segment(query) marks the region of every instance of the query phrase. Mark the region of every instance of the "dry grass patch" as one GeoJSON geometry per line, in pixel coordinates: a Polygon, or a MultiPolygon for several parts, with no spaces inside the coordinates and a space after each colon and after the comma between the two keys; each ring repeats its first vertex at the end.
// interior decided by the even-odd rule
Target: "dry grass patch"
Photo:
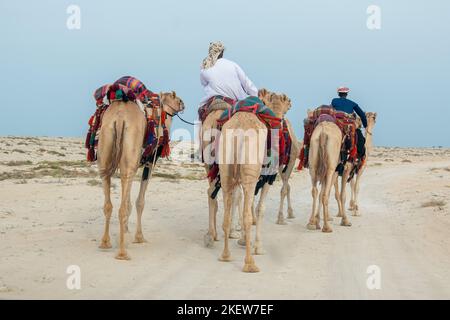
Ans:
{"type": "Polygon", "coordinates": [[[426,202],[421,205],[422,208],[435,207],[444,207],[446,204],[446,202],[442,200],[432,200],[427,202],[426,202]]]}
{"type": "Polygon", "coordinates": [[[87,184],[90,186],[102,186],[102,181],[94,179],[91,179],[87,181],[87,184]]]}
{"type": "Polygon", "coordinates": [[[9,166],[18,166],[31,165],[33,164],[32,161],[28,160],[25,160],[21,161],[11,161],[3,163],[4,165],[9,166]]]}
{"type": "Polygon", "coordinates": [[[435,167],[430,169],[428,169],[432,172],[439,171],[443,171],[450,172],[450,167],[435,167]]]}
{"type": "Polygon", "coordinates": [[[48,154],[59,156],[63,157],[67,156],[65,154],[57,151],[51,150],[47,151],[48,154]]]}
{"type": "Polygon", "coordinates": [[[27,180],[46,177],[59,178],[89,178],[96,177],[97,173],[92,170],[82,170],[89,165],[83,161],[44,161],[39,163],[35,166],[28,170],[14,170],[10,172],[6,172],[0,173],[0,181],[11,179],[27,180]]]}

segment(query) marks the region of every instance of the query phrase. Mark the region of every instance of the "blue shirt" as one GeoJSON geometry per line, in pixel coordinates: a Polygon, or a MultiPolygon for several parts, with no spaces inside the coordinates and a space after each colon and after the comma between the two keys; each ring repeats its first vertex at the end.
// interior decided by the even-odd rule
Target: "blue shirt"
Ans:
{"type": "Polygon", "coordinates": [[[357,112],[356,113],[361,119],[362,123],[365,129],[367,126],[367,119],[365,114],[361,108],[356,103],[351,100],[346,98],[340,97],[341,98],[337,98],[333,99],[331,104],[336,111],[341,111],[349,114],[353,114],[353,112],[357,112]]]}

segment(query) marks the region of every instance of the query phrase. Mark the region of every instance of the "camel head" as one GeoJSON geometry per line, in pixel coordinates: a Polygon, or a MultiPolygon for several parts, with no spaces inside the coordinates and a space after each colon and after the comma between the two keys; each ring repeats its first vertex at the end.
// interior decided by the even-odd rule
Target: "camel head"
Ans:
{"type": "Polygon", "coordinates": [[[183,101],[177,96],[175,91],[171,91],[173,92],[164,93],[160,93],[160,98],[162,107],[165,112],[171,115],[174,115],[183,111],[185,107],[183,101]]]}
{"type": "Polygon", "coordinates": [[[266,102],[271,93],[271,92],[264,88],[258,91],[258,97],[265,105],[266,103],[266,102]]]}
{"type": "Polygon", "coordinates": [[[377,113],[371,112],[367,112],[366,115],[367,120],[368,124],[367,125],[370,129],[374,127],[376,123],[377,113]]]}
{"type": "Polygon", "coordinates": [[[284,94],[277,94],[269,91],[265,89],[259,89],[258,96],[265,105],[267,106],[275,113],[277,117],[281,118],[290,109],[291,105],[291,100],[284,94]]]}

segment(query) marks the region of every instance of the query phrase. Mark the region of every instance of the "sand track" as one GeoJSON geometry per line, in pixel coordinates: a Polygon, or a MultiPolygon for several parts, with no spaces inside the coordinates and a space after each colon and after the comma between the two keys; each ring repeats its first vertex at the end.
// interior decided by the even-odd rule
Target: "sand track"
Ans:
{"type": "MultiPolygon", "coordinates": [[[[87,298],[212,299],[321,299],[330,298],[345,299],[450,298],[450,213],[448,204],[437,204],[450,198],[450,161],[448,157],[429,154],[434,151],[415,149],[401,154],[413,162],[403,162],[391,154],[395,161],[387,161],[383,155],[374,158],[362,184],[361,197],[361,217],[351,217],[352,228],[341,227],[337,218],[333,223],[334,232],[329,235],[305,229],[309,214],[311,202],[309,176],[305,173],[296,173],[291,181],[296,218],[284,226],[276,225],[280,183],[276,183],[268,197],[263,235],[266,255],[255,257],[261,272],[257,274],[245,274],[241,272],[244,250],[232,241],[233,261],[228,263],[218,261],[223,242],[218,241],[213,249],[203,247],[203,237],[207,227],[207,206],[204,192],[207,182],[199,180],[182,180],[154,178],[148,190],[143,218],[144,234],[149,243],[128,245],[132,260],[127,262],[114,260],[118,229],[117,220],[119,187],[113,193],[114,214],[111,229],[114,249],[106,251],[98,249],[103,227],[101,187],[87,184],[88,178],[63,179],[59,178],[33,179],[24,183],[9,179],[0,181],[0,298],[52,298],[75,299],[87,298]],[[81,269],[81,290],[68,290],[66,286],[66,267],[77,264],[81,269]],[[369,290],[366,285],[367,269],[371,265],[378,265],[381,271],[381,290],[369,290]],[[423,204],[431,201],[436,205],[423,208],[423,204]]],[[[133,198],[137,196],[138,186],[136,182],[133,188],[133,198]]],[[[134,232],[135,212],[129,225],[134,232]]],[[[332,212],[336,214],[336,204],[331,200],[332,212]]],[[[1,160],[9,161],[6,154],[1,160]]]]}

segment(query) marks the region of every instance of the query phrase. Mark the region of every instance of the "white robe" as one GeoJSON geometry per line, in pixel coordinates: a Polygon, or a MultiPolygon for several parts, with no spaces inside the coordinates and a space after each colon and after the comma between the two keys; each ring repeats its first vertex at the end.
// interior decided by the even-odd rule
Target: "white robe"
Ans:
{"type": "Polygon", "coordinates": [[[207,100],[213,96],[219,95],[236,100],[241,100],[246,98],[249,96],[257,96],[258,90],[252,82],[238,65],[232,61],[222,58],[217,60],[217,61],[213,67],[206,69],[202,69],[200,73],[200,81],[206,95],[202,98],[200,106],[207,102],[207,100]]]}

